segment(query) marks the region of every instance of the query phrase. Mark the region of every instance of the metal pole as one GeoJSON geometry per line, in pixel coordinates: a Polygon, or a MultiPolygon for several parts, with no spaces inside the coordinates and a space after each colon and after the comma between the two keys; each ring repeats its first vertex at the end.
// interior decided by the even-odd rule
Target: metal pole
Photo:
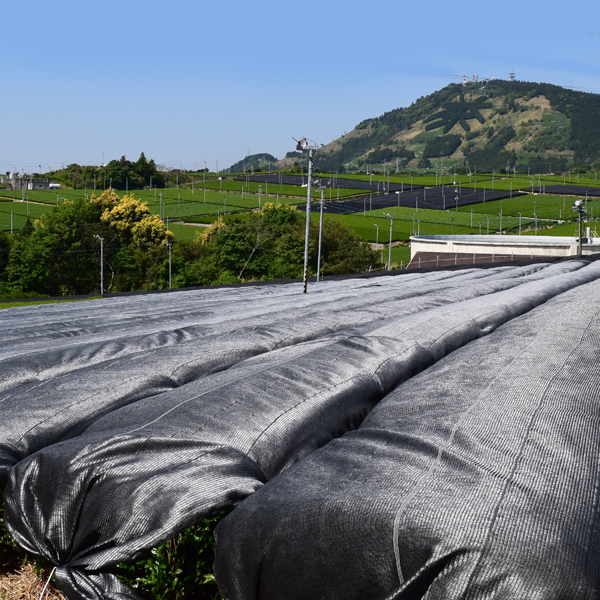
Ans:
{"type": "Polygon", "coordinates": [[[320,264],[321,266],[321,247],[322,235],[323,213],[323,199],[324,189],[321,189],[320,215],[319,234],[318,253],[317,276],[317,282],[320,281],[321,275],[320,264]]]}
{"type": "Polygon", "coordinates": [[[306,211],[306,219],[305,242],[304,261],[303,284],[303,293],[307,293],[308,260],[309,256],[309,244],[310,222],[311,197],[312,179],[313,149],[309,149],[308,168],[307,200],[306,211]]]}
{"type": "Polygon", "coordinates": [[[101,296],[103,296],[103,289],[104,291],[103,282],[103,238],[100,238],[101,244],[101,296]]]}
{"type": "Polygon", "coordinates": [[[391,259],[392,239],[392,238],[393,216],[392,218],[390,215],[390,240],[389,244],[388,265],[388,271],[392,270],[391,269],[391,259]]]}

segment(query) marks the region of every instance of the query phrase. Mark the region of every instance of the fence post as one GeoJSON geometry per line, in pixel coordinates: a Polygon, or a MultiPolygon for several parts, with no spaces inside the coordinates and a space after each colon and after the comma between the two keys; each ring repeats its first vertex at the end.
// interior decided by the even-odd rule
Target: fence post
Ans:
{"type": "Polygon", "coordinates": [[[421,257],[419,257],[419,268],[421,268],[421,257]]]}
{"type": "Polygon", "coordinates": [[[439,267],[439,255],[437,255],[436,266],[439,267]]]}

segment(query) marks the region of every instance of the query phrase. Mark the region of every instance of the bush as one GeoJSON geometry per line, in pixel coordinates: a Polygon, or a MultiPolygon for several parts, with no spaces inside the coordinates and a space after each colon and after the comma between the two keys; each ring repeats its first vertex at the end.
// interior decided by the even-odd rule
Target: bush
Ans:
{"type": "Polygon", "coordinates": [[[431,158],[452,155],[460,145],[462,140],[461,136],[454,134],[455,135],[450,135],[431,138],[427,141],[423,154],[423,158],[431,158]]]}
{"type": "Polygon", "coordinates": [[[214,529],[218,523],[229,511],[225,510],[212,517],[204,520],[199,524],[187,529],[172,540],[161,546],[152,550],[145,556],[131,565],[120,564],[118,568],[118,576],[144,598],[151,600],[182,600],[186,599],[203,600],[216,600],[221,598],[212,569],[215,548],[214,529]]]}

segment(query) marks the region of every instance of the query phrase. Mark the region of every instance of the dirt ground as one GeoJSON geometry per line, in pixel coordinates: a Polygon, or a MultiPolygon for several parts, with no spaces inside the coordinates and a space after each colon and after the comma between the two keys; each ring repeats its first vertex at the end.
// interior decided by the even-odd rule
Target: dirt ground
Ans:
{"type": "MultiPolygon", "coordinates": [[[[34,566],[31,562],[22,566],[21,570],[14,572],[0,574],[0,600],[38,600],[46,582],[51,573],[49,569],[36,574],[34,566]]],[[[50,582],[44,593],[44,600],[65,600],[63,595],[59,592],[52,582],[50,582]]]]}

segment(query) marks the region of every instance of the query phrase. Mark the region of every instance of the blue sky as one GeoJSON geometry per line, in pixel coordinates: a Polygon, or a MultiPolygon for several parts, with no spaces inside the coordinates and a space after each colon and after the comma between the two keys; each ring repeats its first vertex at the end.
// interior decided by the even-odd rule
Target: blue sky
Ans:
{"type": "Polygon", "coordinates": [[[165,166],[190,168],[207,166],[224,168],[250,153],[269,152],[280,158],[295,145],[290,137],[304,136],[326,144],[365,119],[405,105],[456,80],[463,74],[506,79],[511,68],[521,80],[550,82],[600,94],[600,3],[578,0],[567,5],[536,2],[483,3],[467,0],[460,3],[348,2],[214,2],[111,0],[97,3],[57,0],[53,3],[24,0],[3,6],[0,63],[3,76],[0,172],[14,169],[29,172],[70,163],[95,164],[125,155],[135,161],[141,152],[165,166]]]}

